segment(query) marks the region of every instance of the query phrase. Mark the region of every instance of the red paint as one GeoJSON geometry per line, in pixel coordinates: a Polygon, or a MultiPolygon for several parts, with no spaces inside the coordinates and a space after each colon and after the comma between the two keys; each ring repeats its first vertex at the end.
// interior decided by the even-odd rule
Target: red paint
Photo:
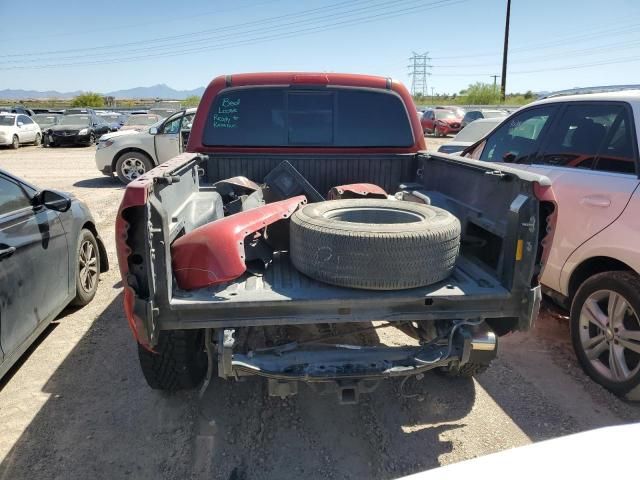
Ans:
{"type": "Polygon", "coordinates": [[[134,314],[134,308],[136,292],[128,283],[128,257],[132,253],[127,243],[129,225],[124,218],[123,212],[130,207],[142,206],[147,203],[149,193],[153,187],[154,178],[163,176],[166,171],[170,171],[192,160],[196,156],[192,154],[182,154],[153,169],[127,185],[116,219],[115,225],[116,249],[118,261],[124,292],[123,298],[125,314],[134,337],[142,346],[151,351],[153,351],[146,342],[142,341],[138,333],[142,320],[134,314]]]}
{"type": "Polygon", "coordinates": [[[129,226],[123,216],[123,212],[128,208],[146,204],[148,194],[146,183],[142,182],[139,183],[133,182],[127,186],[116,218],[115,227],[115,242],[119,268],[124,289],[123,299],[125,314],[131,330],[135,339],[146,348],[150,350],[150,348],[146,343],[141,341],[138,334],[138,325],[142,321],[134,314],[135,292],[128,283],[128,257],[132,253],[127,243],[128,230],[129,226]]]}
{"type": "Polygon", "coordinates": [[[217,152],[232,153],[259,153],[268,154],[291,153],[328,153],[332,154],[343,153],[361,154],[366,153],[374,154],[391,153],[413,153],[426,149],[422,128],[415,113],[416,109],[411,96],[407,89],[400,83],[383,77],[366,75],[329,73],[279,72],[272,73],[260,73],[240,74],[229,76],[219,76],[210,83],[204,93],[194,120],[187,148],[187,152],[202,153],[213,153],[217,152]],[[227,87],[227,78],[231,79],[231,87],[306,84],[326,85],[391,90],[400,96],[408,112],[414,139],[414,145],[407,147],[350,148],[322,147],[247,147],[205,146],[202,141],[209,106],[213,103],[216,96],[227,87]]]}
{"type": "Polygon", "coordinates": [[[553,211],[546,219],[546,225],[542,224],[538,228],[546,228],[546,234],[541,240],[540,244],[543,249],[541,259],[542,268],[541,269],[538,278],[541,278],[546,263],[549,256],[554,235],[557,218],[557,200],[554,192],[551,186],[546,186],[540,185],[537,181],[534,184],[534,193],[538,200],[552,203],[554,207],[553,211]]]}
{"type": "Polygon", "coordinates": [[[376,198],[387,199],[387,192],[379,186],[368,183],[359,183],[355,184],[342,185],[334,187],[328,192],[327,199],[331,200],[343,198],[355,198],[359,197],[366,198],[376,198]]]}
{"type": "Polygon", "coordinates": [[[179,287],[188,290],[223,283],[237,278],[246,271],[245,260],[244,239],[249,235],[256,232],[277,221],[290,217],[299,206],[306,203],[306,197],[298,196],[289,199],[269,204],[223,218],[202,226],[177,239],[171,247],[173,270],[179,287]]]}

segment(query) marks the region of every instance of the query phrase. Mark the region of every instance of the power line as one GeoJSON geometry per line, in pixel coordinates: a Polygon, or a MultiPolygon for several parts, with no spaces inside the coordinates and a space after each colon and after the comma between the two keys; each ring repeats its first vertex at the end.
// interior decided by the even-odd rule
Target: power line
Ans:
{"type": "MultiPolygon", "coordinates": [[[[624,63],[636,62],[640,61],[640,56],[636,56],[634,57],[627,57],[583,64],[571,65],[559,67],[552,67],[540,69],[515,71],[510,72],[511,75],[526,74],[534,73],[551,72],[587,68],[597,66],[610,65],[624,63]]],[[[475,77],[477,78],[485,76],[491,76],[491,73],[478,73],[458,72],[460,73],[437,74],[433,74],[434,77],[475,77]]]]}
{"type": "MultiPolygon", "coordinates": [[[[366,0],[358,0],[361,2],[367,2],[364,7],[339,11],[328,15],[324,15],[314,18],[305,19],[282,23],[266,27],[262,24],[255,28],[239,32],[211,36],[200,39],[194,39],[180,42],[179,45],[150,46],[134,49],[129,48],[120,52],[109,52],[104,55],[110,55],[129,54],[150,51],[154,52],[161,48],[169,48],[184,47],[188,45],[205,44],[213,40],[230,38],[237,39],[241,37],[258,33],[262,34],[283,29],[287,30],[292,26],[297,27],[306,24],[312,24],[337,18],[347,18],[357,16],[363,13],[389,9],[392,5],[407,3],[423,3],[425,0],[400,0],[384,1],[381,3],[372,5],[366,0]]],[[[73,60],[81,58],[95,58],[95,52],[86,54],[52,58],[48,54],[44,59],[57,61],[66,60],[73,60]]],[[[8,61],[11,63],[23,64],[24,63],[37,63],[42,61],[42,58],[26,59],[14,60],[8,61]]],[[[440,2],[452,1],[450,0],[440,0],[440,2]]],[[[9,63],[6,61],[0,61],[0,63],[9,63]]],[[[223,31],[224,27],[217,30],[223,31]]]]}
{"type": "Polygon", "coordinates": [[[169,57],[202,51],[210,51],[253,44],[277,39],[288,38],[339,28],[376,21],[380,19],[389,19],[420,11],[428,10],[462,3],[470,0],[441,0],[402,9],[395,8],[388,12],[383,12],[375,15],[371,15],[340,22],[335,22],[315,27],[301,29],[237,41],[188,49],[168,51],[150,55],[126,57],[83,62],[26,66],[2,67],[0,70],[33,69],[109,64],[124,63],[139,60],[147,60],[160,57],[169,57]]]}
{"type": "Polygon", "coordinates": [[[262,25],[276,21],[285,18],[294,18],[328,10],[337,9],[344,5],[351,5],[366,2],[366,0],[347,0],[321,7],[262,19],[233,25],[175,35],[154,38],[143,40],[107,45],[96,45],[88,47],[58,50],[31,52],[25,52],[14,54],[8,54],[0,55],[0,58],[32,56],[53,55],[63,53],[68,53],[109,49],[119,48],[151,43],[159,43],[182,39],[186,37],[190,37],[222,31],[236,29],[247,26],[262,25]]]}
{"type": "MultiPolygon", "coordinates": [[[[538,43],[534,46],[528,47],[518,47],[509,49],[512,52],[535,51],[550,48],[557,49],[558,46],[564,43],[574,43],[578,41],[597,39],[603,37],[608,37],[632,33],[640,30],[640,25],[637,24],[623,28],[617,27],[613,29],[608,29],[594,32],[587,35],[583,34],[566,37],[559,37],[555,40],[550,42],[538,43]]],[[[500,54],[498,51],[491,53],[485,51],[460,55],[434,56],[431,58],[435,60],[450,59],[459,59],[483,57],[494,57],[500,54]]]]}
{"type": "MultiPolygon", "coordinates": [[[[283,1],[284,0],[266,0],[258,2],[230,8],[222,8],[218,7],[215,11],[206,11],[191,15],[185,15],[166,17],[162,20],[144,20],[144,26],[155,25],[175,25],[176,20],[177,21],[214,16],[218,17],[222,14],[256,7],[258,6],[271,4],[283,1]]],[[[79,35],[94,34],[98,32],[107,32],[128,29],[140,28],[140,22],[135,23],[112,25],[101,28],[93,28],[85,30],[76,30],[64,32],[35,35],[30,35],[30,39],[50,39],[58,37],[79,35]]]]}

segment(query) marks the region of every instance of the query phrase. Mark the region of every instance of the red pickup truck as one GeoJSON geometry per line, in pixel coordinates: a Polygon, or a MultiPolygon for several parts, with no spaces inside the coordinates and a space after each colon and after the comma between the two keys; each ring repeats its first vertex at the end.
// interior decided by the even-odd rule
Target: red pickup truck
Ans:
{"type": "Polygon", "coordinates": [[[150,387],[166,390],[207,386],[214,375],[228,379],[254,374],[267,378],[270,395],[295,395],[300,382],[336,389],[342,402],[351,404],[385,378],[417,376],[432,368],[450,375],[473,375],[485,369],[497,353],[497,336],[530,328],[541,301],[537,277],[544,256],[538,245],[547,233],[545,214],[537,195],[550,185],[546,177],[493,164],[425,152],[424,136],[411,97],[404,86],[388,78],[346,74],[266,73],[221,76],[211,82],[200,102],[186,152],[128,184],[116,222],[118,258],[123,281],[125,314],[139,347],[140,366],[150,387]],[[406,339],[403,345],[384,345],[375,334],[382,328],[396,329],[406,339]]]}

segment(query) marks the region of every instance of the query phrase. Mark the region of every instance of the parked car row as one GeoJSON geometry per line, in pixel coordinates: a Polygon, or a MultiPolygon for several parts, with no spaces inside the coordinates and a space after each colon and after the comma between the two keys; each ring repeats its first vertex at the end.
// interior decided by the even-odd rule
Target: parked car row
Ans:
{"type": "Polygon", "coordinates": [[[113,112],[97,112],[90,108],[74,108],[66,110],[62,113],[35,113],[31,116],[16,113],[0,112],[0,145],[9,146],[15,149],[24,144],[30,143],[47,147],[75,145],[93,145],[103,135],[120,130],[143,131],[162,120],[162,116],[142,112],[125,115],[113,112]]]}
{"type": "Polygon", "coordinates": [[[475,120],[486,118],[504,118],[509,115],[509,111],[505,109],[472,109],[466,110],[460,107],[454,106],[437,106],[435,107],[418,110],[418,116],[421,122],[425,134],[432,134],[435,136],[447,136],[458,132],[475,120]]]}

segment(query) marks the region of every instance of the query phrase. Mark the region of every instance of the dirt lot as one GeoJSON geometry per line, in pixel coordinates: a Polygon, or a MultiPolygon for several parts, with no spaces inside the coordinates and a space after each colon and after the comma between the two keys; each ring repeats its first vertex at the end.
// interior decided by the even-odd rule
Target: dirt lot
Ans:
{"type": "MultiPolygon", "coordinates": [[[[149,390],[138,367],[136,349],[122,313],[114,243],[114,218],[123,189],[117,181],[103,177],[93,166],[93,148],[51,149],[24,147],[16,151],[0,150],[0,167],[40,185],[71,191],[89,204],[106,244],[112,269],[103,276],[95,301],[81,310],[66,310],[15,368],[0,383],[0,479],[37,478],[45,479],[128,478],[199,478],[234,479],[363,478],[390,479],[504,449],[592,428],[640,420],[640,407],[622,402],[588,380],[577,365],[569,345],[567,319],[545,308],[532,332],[502,339],[499,358],[490,370],[475,380],[449,380],[430,373],[420,382],[408,382],[407,393],[420,393],[422,398],[402,397],[398,382],[388,382],[356,406],[338,406],[336,396],[320,396],[302,386],[299,396],[286,400],[267,397],[265,383],[258,379],[237,383],[216,381],[201,399],[193,392],[168,396],[149,390]]],[[[429,139],[430,146],[441,140],[429,139]]]]}

